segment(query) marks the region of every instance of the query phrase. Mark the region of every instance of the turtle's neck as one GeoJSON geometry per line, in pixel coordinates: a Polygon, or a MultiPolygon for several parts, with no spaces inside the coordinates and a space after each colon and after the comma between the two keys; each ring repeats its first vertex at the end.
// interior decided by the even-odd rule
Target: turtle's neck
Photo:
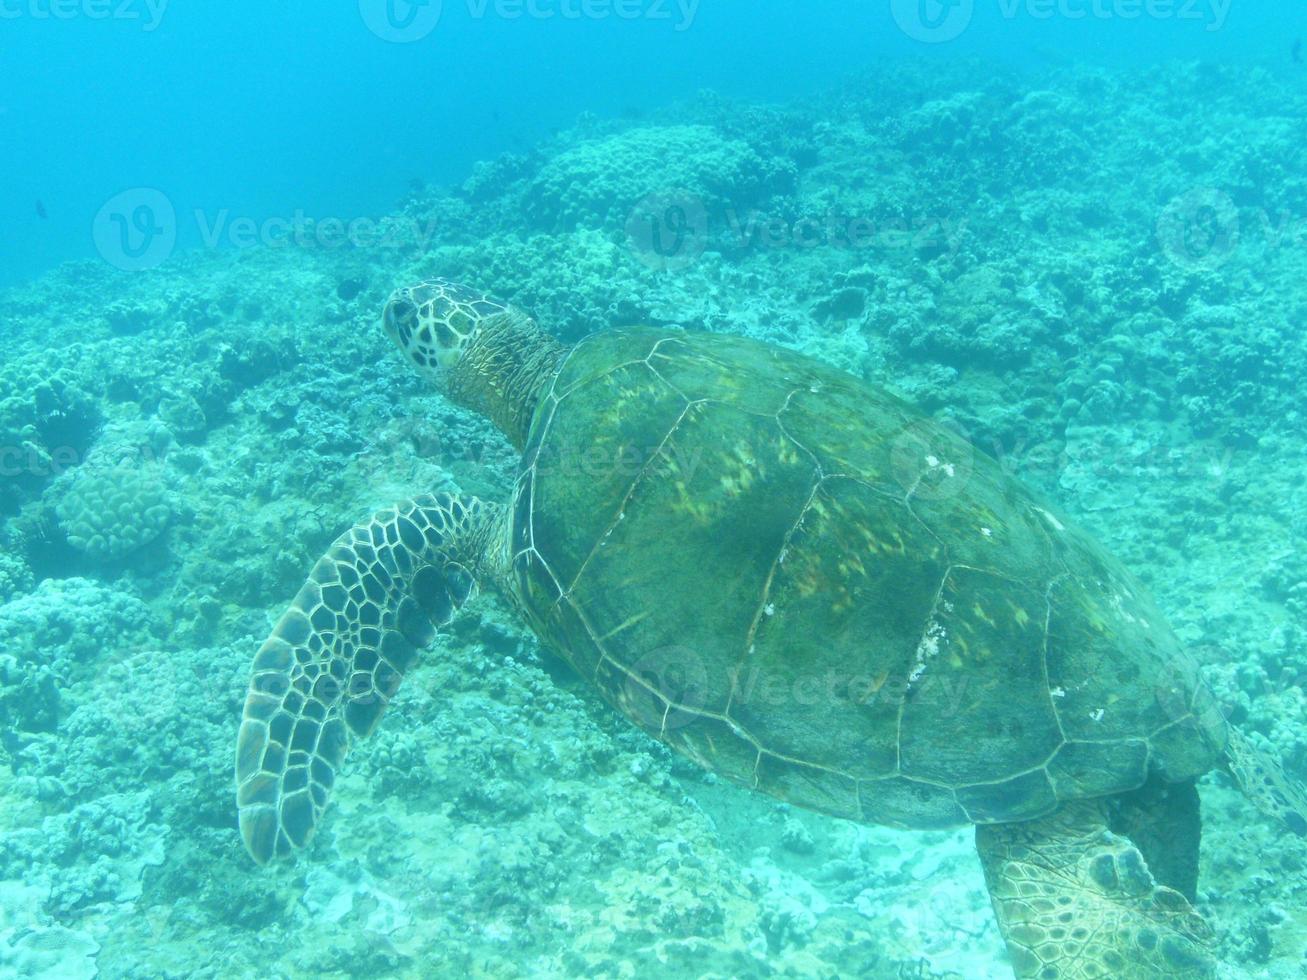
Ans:
{"type": "Polygon", "coordinates": [[[499,428],[519,452],[524,449],[530,425],[539,402],[568,349],[541,330],[531,318],[517,311],[511,311],[485,319],[479,325],[475,338],[446,376],[443,390],[450,399],[485,416],[499,428]]]}

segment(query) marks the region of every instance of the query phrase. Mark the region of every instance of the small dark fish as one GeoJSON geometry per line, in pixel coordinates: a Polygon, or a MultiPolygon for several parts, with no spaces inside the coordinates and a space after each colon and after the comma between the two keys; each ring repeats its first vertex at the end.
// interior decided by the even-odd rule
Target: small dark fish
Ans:
{"type": "Polygon", "coordinates": [[[1291,57],[1294,63],[1303,64],[1303,43],[1302,38],[1296,38],[1291,45],[1291,57]]]}
{"type": "Polygon", "coordinates": [[[48,219],[48,213],[42,201],[38,200],[36,202],[36,212],[39,218],[44,219],[42,220],[48,219]]]}

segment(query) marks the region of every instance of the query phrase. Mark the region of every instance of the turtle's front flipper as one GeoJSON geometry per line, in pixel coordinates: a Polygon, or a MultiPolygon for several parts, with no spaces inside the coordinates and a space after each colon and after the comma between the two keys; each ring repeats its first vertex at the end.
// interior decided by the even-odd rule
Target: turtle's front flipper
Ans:
{"type": "Polygon", "coordinates": [[[1226,750],[1226,765],[1230,774],[1244,794],[1266,815],[1275,818],[1299,836],[1307,836],[1307,791],[1283,770],[1278,760],[1260,751],[1240,732],[1232,727],[1226,750]]]}
{"type": "Polygon", "coordinates": [[[1007,943],[1017,977],[1023,980],[1081,980],[1120,977],[1148,980],[1214,978],[1216,968],[1206,948],[1211,936],[1210,929],[1181,894],[1155,882],[1137,848],[1108,830],[1106,805],[1100,801],[1077,801],[1038,821],[977,827],[977,842],[1000,928],[1007,943]]]}
{"type": "Polygon", "coordinates": [[[416,655],[474,590],[498,511],[478,500],[441,494],[419,497],[381,512],[342,535],[314,567],[310,577],[255,657],[237,745],[236,772],[239,824],[248,851],[260,864],[306,844],[317,826],[352,735],[370,735],[416,655]]]}

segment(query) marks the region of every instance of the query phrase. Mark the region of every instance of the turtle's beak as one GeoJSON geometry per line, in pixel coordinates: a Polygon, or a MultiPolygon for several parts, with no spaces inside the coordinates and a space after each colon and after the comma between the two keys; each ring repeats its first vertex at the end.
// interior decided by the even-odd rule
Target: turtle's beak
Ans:
{"type": "Polygon", "coordinates": [[[383,327],[388,337],[406,354],[410,353],[418,317],[418,308],[407,289],[401,289],[392,294],[384,309],[383,316],[383,327]]]}

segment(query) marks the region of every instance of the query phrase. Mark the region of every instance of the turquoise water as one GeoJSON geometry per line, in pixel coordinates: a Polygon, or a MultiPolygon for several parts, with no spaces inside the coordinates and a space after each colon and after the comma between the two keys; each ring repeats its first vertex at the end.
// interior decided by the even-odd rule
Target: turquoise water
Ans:
{"type": "MultiPolygon", "coordinates": [[[[510,501],[520,455],[497,428],[395,349],[381,321],[393,289],[440,276],[528,313],[566,349],[627,324],[750,338],[805,355],[909,401],[940,425],[892,442],[887,480],[955,477],[945,445],[982,453],[1113,553],[1143,582],[1226,717],[1298,781],[1307,776],[1307,586],[1303,376],[1307,371],[1307,53],[1307,15],[1236,3],[887,3],[850,13],[835,3],[386,4],[190,6],[4,3],[4,256],[0,279],[0,975],[47,977],[1011,977],[970,826],[898,829],[828,815],[731,784],[640,731],[488,582],[418,656],[374,735],[355,739],[313,840],[293,858],[258,867],[241,843],[232,766],[254,656],[331,542],[377,509],[429,492],[510,501]]],[[[1199,779],[1204,821],[1195,907],[1212,928],[1211,953],[1233,977],[1301,977],[1307,963],[1307,846],[1251,806],[1224,772],[1199,779]]],[[[747,574],[690,546],[662,563],[647,600],[662,608],[747,574]]],[[[722,501],[782,492],[774,470],[711,445],[678,465],[709,468],[722,501]]],[[[695,730],[696,665],[657,663],[653,691],[676,701],[676,730],[695,730]]],[[[663,512],[670,533],[705,519],[703,490],[663,512]]],[[[589,480],[610,427],[630,414],[596,416],[589,480]]],[[[810,725],[834,739],[851,721],[835,707],[810,725]]],[[[814,592],[835,598],[856,573],[844,564],[814,592]]],[[[944,662],[924,639],[912,684],[944,662]]],[[[920,600],[906,584],[864,604],[920,600]]],[[[653,419],[654,400],[637,386],[624,394],[653,419]]]]}

